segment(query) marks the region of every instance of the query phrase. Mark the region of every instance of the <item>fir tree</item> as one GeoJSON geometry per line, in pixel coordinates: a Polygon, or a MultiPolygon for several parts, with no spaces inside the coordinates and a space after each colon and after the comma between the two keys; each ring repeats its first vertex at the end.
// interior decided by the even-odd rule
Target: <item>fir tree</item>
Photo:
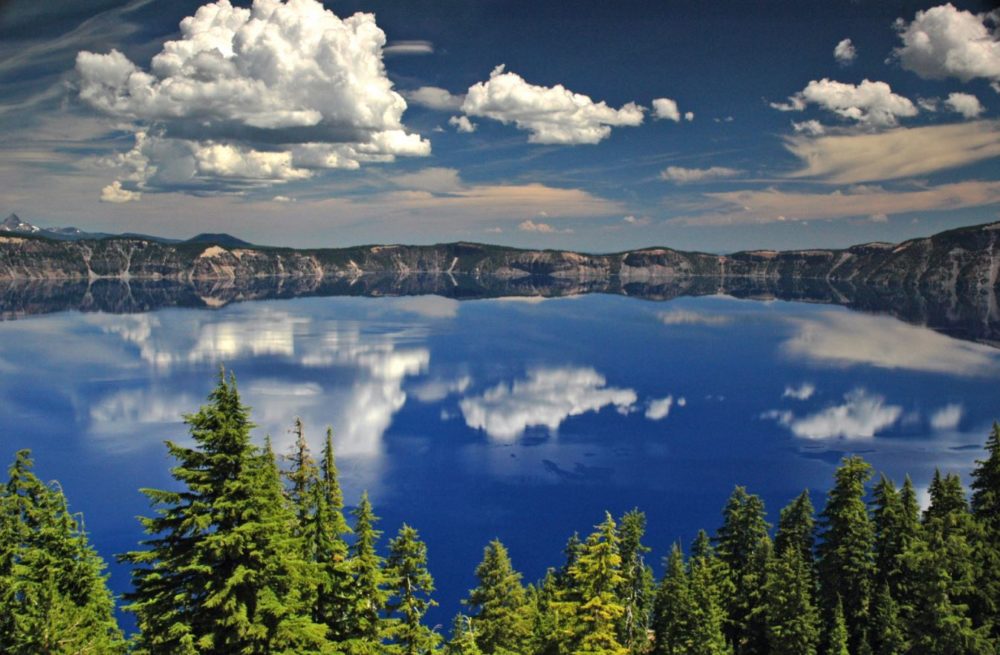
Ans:
{"type": "Polygon", "coordinates": [[[377,545],[382,533],[375,528],[377,520],[366,491],[353,512],[355,520],[354,533],[355,539],[350,551],[349,567],[353,580],[350,606],[347,621],[350,631],[345,642],[345,649],[351,655],[373,655],[382,653],[382,645],[388,634],[388,625],[382,615],[388,599],[388,581],[383,558],[377,553],[377,545]]]}
{"type": "Polygon", "coordinates": [[[636,508],[621,517],[618,528],[622,563],[622,584],[617,594],[623,605],[625,611],[618,627],[619,641],[632,652],[640,652],[645,650],[648,642],[647,631],[654,593],[654,583],[652,569],[644,562],[644,555],[652,550],[641,542],[645,532],[646,516],[636,508]]]}
{"type": "Polygon", "coordinates": [[[986,621],[989,616],[993,623],[992,635],[994,640],[1000,644],[1000,423],[995,422],[985,447],[987,452],[986,460],[976,460],[976,465],[971,474],[972,482],[971,508],[973,515],[982,527],[976,544],[982,571],[978,585],[980,592],[980,601],[974,611],[980,615],[979,620],[986,621]]]}
{"type": "Polygon", "coordinates": [[[844,614],[843,605],[839,598],[833,603],[833,611],[830,630],[827,641],[826,655],[850,655],[850,651],[848,645],[849,636],[844,614]]]}
{"type": "Polygon", "coordinates": [[[477,644],[475,631],[472,625],[471,618],[462,614],[457,614],[454,620],[452,628],[451,637],[444,650],[446,655],[483,655],[477,644]]]}
{"type": "Polygon", "coordinates": [[[62,654],[98,652],[113,655],[125,652],[125,642],[115,620],[113,599],[106,586],[105,565],[90,545],[80,523],[70,514],[64,494],[57,486],[46,485],[34,475],[29,451],[17,451],[7,485],[0,493],[0,652],[10,655],[62,654]]]}
{"type": "Polygon", "coordinates": [[[776,554],[780,556],[791,547],[799,551],[801,561],[811,568],[814,560],[815,530],[814,508],[807,489],[800,494],[790,504],[781,510],[778,527],[774,544],[776,554]]]}
{"type": "Polygon", "coordinates": [[[735,650],[726,637],[724,631],[726,620],[726,614],[723,601],[726,596],[724,592],[726,582],[724,565],[720,568],[713,557],[694,557],[690,563],[690,591],[693,610],[690,621],[690,655],[731,655],[735,650]]]}
{"type": "Polygon", "coordinates": [[[905,634],[899,606],[892,594],[888,583],[883,582],[873,599],[871,614],[872,614],[869,635],[874,655],[900,655],[906,651],[905,634]]]}
{"type": "Polygon", "coordinates": [[[852,652],[857,652],[865,640],[864,631],[868,622],[874,572],[874,529],[865,504],[865,485],[871,476],[871,467],[859,457],[847,457],[836,471],[834,487],[830,491],[822,516],[823,531],[818,549],[821,586],[829,608],[840,605],[850,636],[847,644],[852,652]]]}
{"type": "Polygon", "coordinates": [[[769,564],[767,579],[765,587],[766,609],[766,627],[769,652],[775,655],[815,655],[820,641],[820,620],[813,596],[814,583],[812,573],[802,554],[802,549],[794,541],[785,543],[785,548],[774,557],[769,564]]]}
{"type": "Polygon", "coordinates": [[[525,591],[520,582],[521,576],[513,567],[507,550],[499,540],[493,540],[485,548],[482,562],[474,570],[479,586],[469,591],[469,597],[464,602],[472,613],[470,620],[474,628],[476,643],[484,654],[517,654],[522,652],[529,632],[525,591]]]}
{"type": "Polygon", "coordinates": [[[440,635],[423,624],[422,620],[427,610],[437,604],[429,597],[434,590],[433,578],[427,569],[427,549],[414,528],[404,524],[395,538],[390,540],[387,568],[393,591],[386,608],[393,617],[390,631],[394,648],[390,652],[405,655],[423,655],[434,650],[440,641],[440,635]]]}
{"type": "Polygon", "coordinates": [[[767,539],[769,526],[765,519],[764,505],[759,496],[748,494],[743,487],[737,486],[728,500],[724,512],[724,521],[715,538],[719,560],[727,565],[734,591],[726,606],[728,617],[726,635],[738,655],[763,653],[766,648],[766,638],[756,618],[760,612],[760,586],[764,568],[755,565],[755,556],[763,540],[767,539]]]}
{"type": "Polygon", "coordinates": [[[328,626],[331,639],[342,642],[351,636],[352,627],[349,623],[351,615],[353,578],[345,536],[351,533],[343,513],[343,496],[341,491],[332,442],[332,430],[327,428],[322,458],[319,469],[321,477],[312,484],[311,492],[315,511],[312,528],[313,558],[319,569],[315,614],[316,620],[328,626]]]}
{"type": "Polygon", "coordinates": [[[652,626],[654,634],[654,652],[658,655],[680,655],[687,652],[691,645],[692,638],[691,633],[694,616],[694,605],[682,550],[675,542],[665,562],[665,572],[656,593],[652,626]]]}
{"type": "Polygon", "coordinates": [[[180,483],[181,491],[142,490],[158,508],[157,516],[140,519],[151,538],[142,543],[147,549],[128,553],[122,559],[133,564],[133,592],[128,595],[140,629],[137,645],[140,653],[158,654],[279,652],[292,649],[329,651],[324,627],[313,623],[300,590],[308,587],[294,513],[285,498],[272,452],[261,452],[251,444],[249,411],[240,401],[234,377],[227,381],[221,372],[218,384],[200,411],[186,417],[195,446],[188,448],[167,442],[168,452],[178,461],[171,474],[180,483]]]}

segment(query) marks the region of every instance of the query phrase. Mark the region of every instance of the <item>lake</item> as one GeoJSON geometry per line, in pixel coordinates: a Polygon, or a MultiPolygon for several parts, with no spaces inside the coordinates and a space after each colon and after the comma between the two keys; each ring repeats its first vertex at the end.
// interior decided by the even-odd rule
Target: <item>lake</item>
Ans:
{"type": "MultiPolygon", "coordinates": [[[[388,540],[405,520],[426,540],[439,603],[429,620],[447,626],[469,588],[485,543],[499,536],[528,582],[562,561],[561,549],[574,530],[586,535],[607,509],[617,516],[636,506],[648,514],[647,543],[657,564],[675,539],[689,544],[699,528],[717,529],[724,501],[737,483],[763,496],[773,523],[780,508],[806,487],[820,508],[835,467],[842,456],[855,452],[898,481],[907,472],[924,495],[935,467],[967,475],[1000,411],[1000,350],[982,341],[996,338],[996,324],[966,318],[938,331],[900,320],[928,303],[902,304],[871,314],[820,302],[743,298],[702,289],[701,294],[577,295],[567,288],[556,294],[460,299],[438,295],[289,297],[245,302],[139,302],[130,294],[125,313],[67,311],[84,301],[61,291],[15,303],[5,295],[4,315],[20,318],[0,322],[0,436],[5,464],[18,448],[32,448],[40,477],[60,480],[74,510],[83,512],[94,544],[111,565],[111,586],[118,594],[129,587],[128,571],[112,561],[142,538],[135,516],[150,513],[139,486],[171,486],[164,440],[188,440],[182,414],[196,410],[215,383],[220,364],[235,372],[244,401],[252,407],[258,441],[270,434],[279,453],[289,451],[293,418],[301,417],[317,452],[326,426],[332,426],[347,504],[368,489],[388,540]]],[[[93,302],[85,308],[106,310],[122,304],[93,302]]]]}

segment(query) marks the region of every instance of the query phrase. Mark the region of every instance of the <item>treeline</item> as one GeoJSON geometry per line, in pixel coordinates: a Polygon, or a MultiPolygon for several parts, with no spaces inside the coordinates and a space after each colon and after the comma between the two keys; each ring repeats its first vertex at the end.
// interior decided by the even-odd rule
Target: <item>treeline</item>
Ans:
{"type": "Polygon", "coordinates": [[[296,444],[287,456],[252,445],[250,411],[241,403],[234,378],[221,377],[205,406],[187,417],[193,447],[167,442],[178,490],[143,489],[155,507],[155,515],[142,520],[147,536],[138,550],[119,556],[132,566],[132,591],[125,595],[123,609],[135,615],[139,631],[127,641],[116,624],[103,563],[88,543],[82,521],[69,512],[62,490],[35,477],[27,450],[18,453],[0,498],[0,652],[12,655],[71,653],[170,655],[218,654],[471,655],[694,655],[749,654],[801,655],[992,654],[1000,653],[1000,426],[994,425],[985,456],[972,473],[971,504],[957,475],[934,475],[928,508],[922,512],[909,478],[899,488],[883,475],[870,489],[871,467],[857,456],[844,459],[818,517],[806,491],[781,510],[773,535],[760,498],[737,486],[724,508],[722,524],[712,537],[702,530],[686,553],[675,543],[665,560],[663,577],[657,581],[647,559],[644,515],[636,509],[615,520],[609,513],[585,540],[573,535],[565,549],[565,561],[534,584],[524,585],[501,541],[488,543],[472,589],[446,638],[423,620],[433,603],[434,581],[426,566],[427,550],[416,529],[404,524],[384,548],[371,503],[364,494],[347,519],[329,430],[318,460],[310,452],[300,421],[295,422],[296,444]]]}

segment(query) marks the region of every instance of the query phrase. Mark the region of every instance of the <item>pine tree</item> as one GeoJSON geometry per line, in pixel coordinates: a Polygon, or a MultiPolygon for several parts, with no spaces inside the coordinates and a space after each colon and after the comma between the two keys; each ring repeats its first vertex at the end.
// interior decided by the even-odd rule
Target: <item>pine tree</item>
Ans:
{"type": "Polygon", "coordinates": [[[462,614],[457,614],[454,620],[452,628],[451,637],[444,650],[446,655],[483,655],[477,644],[475,631],[472,625],[471,618],[462,614]]]}
{"type": "Polygon", "coordinates": [[[872,514],[875,537],[875,572],[874,585],[887,584],[891,594],[898,595],[900,571],[899,558],[919,532],[919,508],[916,504],[916,496],[909,478],[907,478],[902,491],[898,491],[892,481],[883,475],[873,489],[873,501],[872,514]]]}
{"type": "Polygon", "coordinates": [[[393,617],[390,632],[394,646],[389,652],[405,655],[423,655],[434,650],[440,641],[440,635],[422,623],[426,610],[437,604],[429,597],[434,590],[433,578],[427,569],[427,549],[414,528],[404,524],[395,538],[390,540],[387,570],[394,591],[386,607],[393,617]]]}
{"type": "Polygon", "coordinates": [[[765,589],[766,607],[766,627],[769,652],[775,655],[816,655],[820,637],[820,620],[813,596],[814,583],[812,573],[802,554],[802,549],[794,541],[785,543],[785,548],[770,561],[765,589]]]}
{"type": "Polygon", "coordinates": [[[683,553],[679,545],[675,543],[665,561],[665,573],[657,590],[653,614],[654,650],[655,655],[680,655],[687,652],[691,645],[691,624],[694,618],[694,601],[691,594],[683,553]]]}
{"type": "Polygon", "coordinates": [[[633,653],[645,651],[648,642],[647,631],[654,593],[654,583],[652,569],[645,564],[644,555],[652,550],[643,544],[642,539],[645,533],[646,516],[636,508],[625,514],[619,522],[620,553],[622,560],[622,584],[617,594],[624,607],[625,611],[618,627],[618,637],[620,642],[633,653]]]}
{"type": "Polygon", "coordinates": [[[606,513],[605,519],[579,548],[577,556],[567,573],[571,583],[561,602],[561,612],[568,615],[568,622],[570,651],[576,655],[626,655],[628,651],[618,641],[616,627],[624,613],[624,608],[615,595],[622,583],[620,551],[616,525],[610,514],[606,513]]]}
{"type": "Polygon", "coordinates": [[[469,592],[469,597],[464,602],[472,613],[470,620],[474,628],[476,643],[484,654],[515,654],[523,652],[529,631],[525,591],[520,582],[521,576],[513,567],[507,550],[499,540],[492,540],[484,550],[483,560],[474,571],[479,585],[469,592]]]}
{"type": "Polygon", "coordinates": [[[690,591],[693,610],[690,621],[690,655],[732,655],[734,648],[725,636],[726,613],[724,607],[724,598],[728,595],[723,592],[727,583],[724,564],[720,567],[714,557],[694,557],[690,563],[690,591]]]}
{"type": "Polygon", "coordinates": [[[874,655],[902,655],[906,650],[905,634],[899,606],[892,594],[888,583],[883,582],[873,599],[871,612],[872,616],[869,635],[874,655]]]}
{"type": "Polygon", "coordinates": [[[757,550],[768,536],[769,526],[765,519],[764,505],[759,496],[748,494],[743,487],[737,486],[731,495],[723,512],[724,521],[715,538],[719,560],[726,564],[735,593],[730,597],[726,608],[728,617],[726,635],[738,655],[751,655],[764,652],[766,648],[766,638],[759,623],[753,619],[760,614],[760,585],[763,571],[761,566],[754,567],[757,550]]]}
{"type": "Polygon", "coordinates": [[[250,412],[240,401],[235,379],[220,372],[219,382],[200,411],[186,417],[195,447],[188,448],[167,442],[168,451],[178,462],[171,473],[181,486],[181,491],[142,490],[158,508],[157,516],[140,519],[150,537],[142,543],[147,550],[129,552],[122,559],[133,564],[133,592],[126,597],[132,602],[126,609],[135,613],[140,631],[137,641],[139,653],[159,654],[279,652],[286,649],[329,651],[324,627],[313,623],[300,590],[308,587],[302,544],[296,535],[296,518],[284,495],[273,453],[255,448],[250,441],[250,412]]]}
{"type": "Polygon", "coordinates": [[[125,652],[125,643],[114,617],[114,601],[106,586],[105,564],[91,547],[80,523],[70,514],[64,494],[58,486],[45,484],[33,474],[29,450],[17,451],[7,486],[0,491],[0,652],[10,655],[61,654],[97,652],[113,655],[125,652]]]}
{"type": "Polygon", "coordinates": [[[826,655],[850,655],[850,651],[848,647],[849,636],[844,614],[843,605],[839,598],[834,603],[833,608],[833,612],[830,631],[829,631],[826,655]]]}
{"type": "Polygon", "coordinates": [[[995,642],[1000,643],[1000,423],[995,422],[986,444],[987,457],[983,460],[978,460],[971,474],[972,482],[971,509],[974,517],[981,526],[980,535],[976,543],[982,572],[977,586],[980,590],[980,601],[974,609],[979,621],[984,622],[990,617],[993,624],[992,635],[995,642]]]}
{"type": "Polygon", "coordinates": [[[350,630],[344,644],[349,655],[374,655],[382,653],[382,645],[388,634],[388,625],[382,615],[388,600],[388,579],[383,558],[377,553],[377,545],[382,533],[375,528],[377,520],[366,491],[353,512],[355,520],[354,533],[355,539],[350,551],[349,567],[353,580],[351,598],[352,603],[348,613],[348,623],[350,630]]]}
{"type": "Polygon", "coordinates": [[[823,530],[818,548],[821,585],[828,609],[840,604],[849,633],[848,646],[852,652],[858,652],[865,639],[864,631],[868,622],[874,572],[874,529],[865,504],[865,485],[871,476],[871,467],[859,457],[847,457],[836,471],[834,487],[830,490],[826,506],[821,514],[823,530]]]}
{"type": "Polygon", "coordinates": [[[815,530],[814,508],[807,489],[800,494],[790,504],[781,510],[777,532],[774,544],[776,554],[780,556],[791,547],[799,551],[801,561],[811,568],[814,560],[815,530]]]}
{"type": "Polygon", "coordinates": [[[353,578],[345,538],[351,531],[343,514],[343,500],[332,442],[332,430],[328,428],[326,434],[319,479],[314,482],[310,490],[315,510],[312,529],[313,558],[319,569],[315,616],[317,621],[329,627],[331,640],[340,641],[348,639],[353,631],[349,621],[351,614],[353,578]]]}

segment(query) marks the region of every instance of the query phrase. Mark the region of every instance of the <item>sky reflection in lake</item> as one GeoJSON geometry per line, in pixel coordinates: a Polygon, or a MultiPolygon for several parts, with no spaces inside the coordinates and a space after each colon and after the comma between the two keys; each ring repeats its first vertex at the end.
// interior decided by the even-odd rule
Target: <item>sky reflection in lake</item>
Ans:
{"type": "MultiPolygon", "coordinates": [[[[325,425],[332,425],[348,503],[368,489],[390,536],[405,519],[427,539],[442,606],[433,619],[445,624],[472,583],[472,573],[487,540],[500,536],[529,581],[559,560],[562,545],[573,531],[587,532],[607,508],[617,515],[637,505],[649,514],[649,541],[657,562],[675,538],[689,543],[698,528],[716,529],[723,503],[736,483],[764,496],[771,515],[806,486],[820,506],[834,467],[844,453],[859,453],[898,481],[906,471],[925,489],[935,466],[967,474],[999,409],[1000,351],[879,316],[819,305],[746,301],[725,297],[683,298],[664,303],[596,295],[548,300],[500,299],[461,302],[434,296],[398,298],[316,298],[238,304],[212,311],[169,309],[134,315],[60,313],[0,324],[0,438],[7,463],[17,448],[33,448],[42,477],[60,479],[105,558],[132,547],[141,535],[134,517],[149,510],[137,487],[170,485],[163,439],[187,440],[181,415],[202,403],[221,364],[235,371],[246,403],[252,406],[258,440],[270,433],[279,452],[288,450],[292,418],[300,415],[317,450],[325,425]]],[[[119,592],[128,586],[127,572],[113,565],[112,585],[119,592]]]]}

